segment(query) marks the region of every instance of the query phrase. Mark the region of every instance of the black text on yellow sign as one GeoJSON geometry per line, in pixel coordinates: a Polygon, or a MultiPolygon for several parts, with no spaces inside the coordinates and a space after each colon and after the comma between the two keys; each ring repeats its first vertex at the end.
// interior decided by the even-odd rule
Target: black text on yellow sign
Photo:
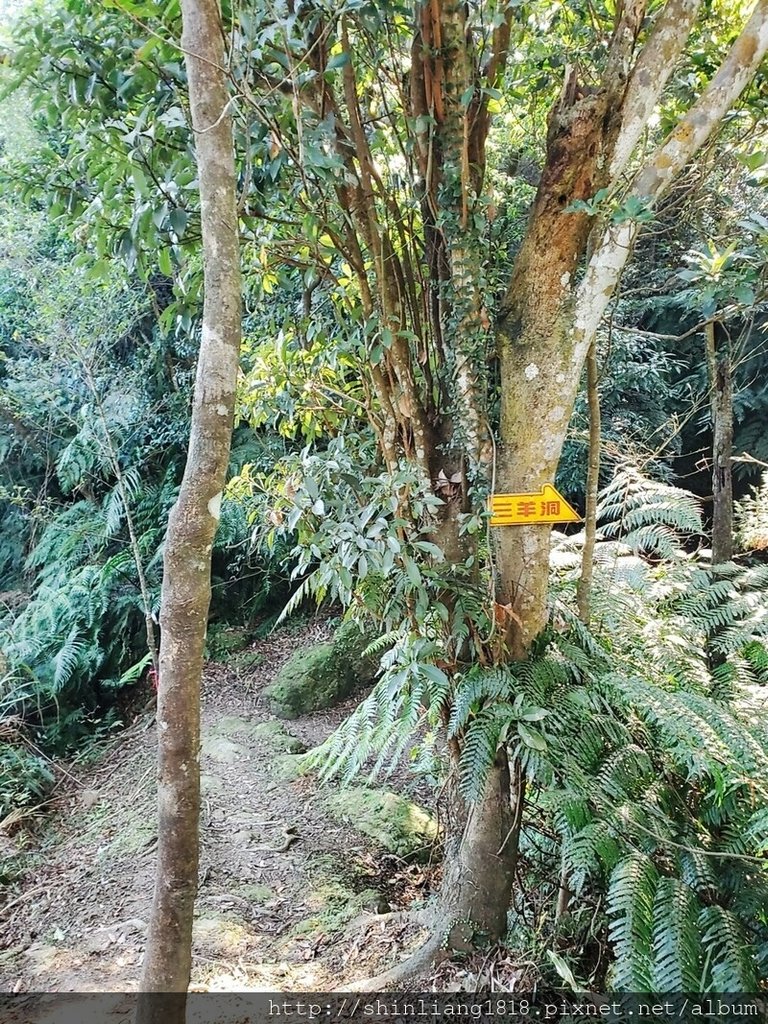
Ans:
{"type": "Polygon", "coordinates": [[[546,484],[539,493],[495,494],[490,497],[491,526],[498,526],[571,522],[578,522],[581,518],[553,485],[546,484]]]}

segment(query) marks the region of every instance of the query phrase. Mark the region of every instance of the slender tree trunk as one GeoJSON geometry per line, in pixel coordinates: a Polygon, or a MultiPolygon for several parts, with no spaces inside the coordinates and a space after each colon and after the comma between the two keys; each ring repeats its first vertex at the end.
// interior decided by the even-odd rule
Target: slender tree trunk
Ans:
{"type": "Polygon", "coordinates": [[[118,454],[113,442],[103,404],[89,363],[73,344],[72,349],[73,357],[80,363],[97,410],[104,434],[104,446],[115,476],[117,488],[124,511],[129,538],[129,542],[137,574],[144,616],[147,647],[156,679],[159,671],[159,660],[156,634],[149,589],[127,489],[118,454]]]}
{"type": "Polygon", "coordinates": [[[586,497],[584,539],[581,573],[577,588],[577,604],[580,618],[587,626],[590,620],[594,554],[596,539],[596,526],[601,450],[601,413],[598,386],[597,344],[594,340],[587,355],[587,393],[589,420],[588,465],[586,484],[586,497]]]}
{"type": "Polygon", "coordinates": [[[712,538],[712,565],[718,565],[730,561],[733,555],[733,498],[732,475],[733,435],[733,401],[730,345],[725,331],[713,321],[706,325],[706,345],[710,392],[710,400],[713,440],[712,486],[713,494],[712,538]],[[724,336],[718,339],[718,333],[724,336]]]}
{"type": "Polygon", "coordinates": [[[156,879],[142,977],[138,1024],[182,1024],[191,969],[192,917],[197,886],[199,805],[199,696],[210,593],[211,549],[218,521],[230,450],[239,360],[241,301],[235,167],[220,11],[216,0],[182,0],[183,40],[198,166],[204,262],[204,312],[187,461],[179,497],[170,515],[165,547],[157,724],[159,753],[158,802],[159,829],[156,879]]]}

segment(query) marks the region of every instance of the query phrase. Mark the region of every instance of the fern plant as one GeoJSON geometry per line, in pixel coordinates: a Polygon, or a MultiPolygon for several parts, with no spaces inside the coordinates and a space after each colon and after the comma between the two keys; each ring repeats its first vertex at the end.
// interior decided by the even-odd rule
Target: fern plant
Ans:
{"type": "Polygon", "coordinates": [[[759,486],[752,489],[750,494],[736,504],[735,512],[737,539],[741,549],[748,551],[761,551],[768,548],[768,473],[765,473],[759,486]]]}
{"type": "MultiPolygon", "coordinates": [[[[457,658],[440,613],[432,610],[389,631],[380,679],[369,696],[330,739],[307,757],[325,776],[389,770],[404,755],[420,767],[451,738],[461,739],[460,786],[470,800],[480,795],[499,746],[504,744],[527,778],[527,813],[520,845],[525,864],[551,896],[547,918],[553,928],[559,878],[570,895],[575,943],[586,949],[597,927],[609,941],[613,958],[581,965],[594,983],[632,991],[754,991],[768,964],[768,868],[765,861],[768,791],[768,730],[760,708],[765,678],[768,574],[763,566],[708,568],[691,553],[703,531],[700,509],[691,495],[628,470],[618,473],[602,496],[600,536],[594,583],[594,627],[587,630],[574,611],[580,559],[579,538],[560,538],[553,552],[552,614],[549,627],[528,661],[495,667],[457,658]],[[598,909],[585,919],[578,908],[596,900],[598,909]]],[[[376,594],[377,607],[391,608],[395,559],[385,580],[354,579],[355,565],[348,564],[347,603],[354,606],[376,594]]],[[[430,569],[427,565],[421,588],[428,592],[430,569]]],[[[366,522],[377,523],[376,513],[365,510],[366,522]]],[[[314,553],[323,574],[322,548],[314,553]]],[[[482,593],[466,588],[482,606],[482,593]]],[[[351,546],[360,529],[348,531],[351,546]]]]}

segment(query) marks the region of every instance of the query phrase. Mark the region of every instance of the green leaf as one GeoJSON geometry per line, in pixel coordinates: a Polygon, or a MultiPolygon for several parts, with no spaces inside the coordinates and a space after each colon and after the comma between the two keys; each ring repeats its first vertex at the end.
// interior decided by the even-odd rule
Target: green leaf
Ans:
{"type": "Polygon", "coordinates": [[[547,955],[558,974],[573,992],[583,991],[583,986],[579,986],[570,968],[564,958],[554,951],[547,950],[547,955]]]}
{"type": "Polygon", "coordinates": [[[521,720],[524,721],[531,722],[540,721],[550,714],[548,710],[541,708],[534,708],[527,711],[520,716],[521,720]]]}
{"type": "Polygon", "coordinates": [[[518,721],[517,728],[518,734],[525,745],[535,750],[542,751],[547,750],[547,744],[543,735],[537,730],[529,727],[518,721]]]}
{"type": "Polygon", "coordinates": [[[188,215],[185,209],[177,207],[169,213],[169,222],[172,229],[178,236],[183,235],[188,223],[188,215]]]}
{"type": "Polygon", "coordinates": [[[449,686],[449,680],[446,674],[436,666],[432,664],[420,664],[419,669],[420,673],[426,676],[432,681],[442,686],[449,686]]]}
{"type": "Polygon", "coordinates": [[[305,476],[303,482],[304,489],[310,498],[314,501],[319,497],[319,486],[316,480],[311,476],[305,476]]]}
{"type": "Polygon", "coordinates": [[[326,70],[331,71],[339,69],[344,67],[350,63],[350,55],[346,52],[342,52],[332,56],[328,62],[326,70]]]}
{"type": "Polygon", "coordinates": [[[173,263],[171,251],[168,247],[162,247],[158,253],[158,269],[167,277],[173,277],[173,263]]]}
{"type": "Polygon", "coordinates": [[[131,175],[134,187],[138,195],[145,198],[149,193],[149,189],[147,179],[141,167],[135,166],[131,175]]]}
{"type": "Polygon", "coordinates": [[[415,561],[405,554],[403,557],[403,563],[408,577],[411,583],[415,586],[422,586],[422,579],[420,571],[415,561]]]}

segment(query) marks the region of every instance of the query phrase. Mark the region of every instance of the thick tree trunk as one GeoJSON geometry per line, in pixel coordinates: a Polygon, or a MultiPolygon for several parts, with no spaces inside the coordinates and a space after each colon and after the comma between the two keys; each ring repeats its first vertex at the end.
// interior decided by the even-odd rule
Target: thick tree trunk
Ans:
{"type": "Polygon", "coordinates": [[[177,1024],[183,1021],[191,966],[192,920],[198,869],[199,780],[199,696],[210,593],[211,548],[218,522],[229,457],[239,359],[241,309],[235,167],[228,92],[225,83],[223,39],[217,0],[182,0],[183,28],[182,44],[186,61],[199,176],[204,264],[204,311],[187,462],[178,499],[170,515],[165,550],[157,722],[159,753],[158,802],[159,825],[156,881],[141,983],[142,996],[136,1017],[140,1024],[177,1024]]]}
{"type": "MultiPolygon", "coordinates": [[[[569,335],[562,327],[564,315],[561,311],[557,320],[532,324],[527,336],[515,341],[502,334],[500,352],[503,383],[497,490],[512,493],[535,493],[554,481],[576,395],[581,365],[574,367],[569,335]]],[[[534,640],[545,627],[548,617],[547,592],[551,527],[547,525],[522,525],[495,528],[493,537],[497,572],[496,601],[507,611],[503,636],[507,656],[517,660],[526,656],[534,640]]]]}
{"type": "MultiPolygon", "coordinates": [[[[442,934],[445,951],[466,950],[476,941],[496,941],[505,934],[516,862],[524,795],[522,778],[516,765],[514,784],[510,781],[510,768],[506,748],[499,749],[482,794],[475,803],[468,804],[461,795],[458,788],[460,739],[449,743],[450,772],[445,791],[445,812],[442,823],[445,839],[444,869],[439,912],[435,928],[442,934]]],[[[472,535],[460,533],[458,515],[462,504],[458,498],[445,502],[440,531],[434,537],[447,559],[457,565],[465,564],[469,556],[478,554],[476,540],[472,535]]]]}
{"type": "Polygon", "coordinates": [[[517,856],[524,797],[522,776],[515,764],[515,783],[513,788],[506,748],[501,748],[489,773],[482,798],[468,807],[456,792],[451,799],[453,820],[448,823],[444,865],[443,897],[441,912],[446,947],[452,950],[469,949],[481,942],[496,941],[505,934],[517,856]]]}
{"type": "Polygon", "coordinates": [[[712,486],[713,492],[712,537],[712,565],[718,565],[730,561],[733,555],[733,497],[732,474],[733,438],[733,401],[730,347],[727,336],[718,338],[718,327],[714,321],[706,325],[706,345],[710,392],[710,402],[713,438],[712,486]]]}

